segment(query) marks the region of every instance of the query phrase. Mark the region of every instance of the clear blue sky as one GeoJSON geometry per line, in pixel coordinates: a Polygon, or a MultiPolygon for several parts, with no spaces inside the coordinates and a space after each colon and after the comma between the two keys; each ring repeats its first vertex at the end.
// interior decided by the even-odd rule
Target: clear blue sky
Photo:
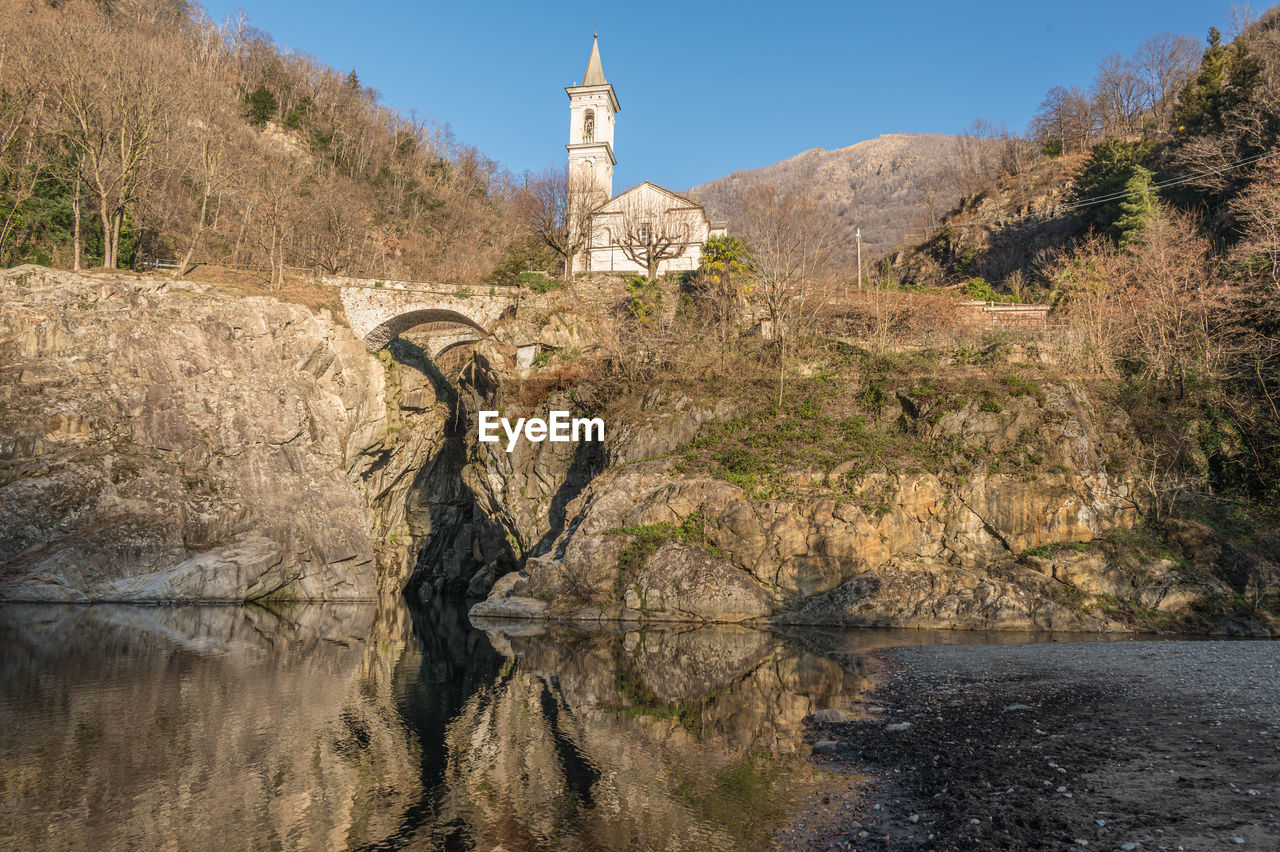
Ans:
{"type": "Polygon", "coordinates": [[[378,90],[386,104],[449,124],[459,140],[475,146],[516,173],[563,162],[568,130],[566,86],[582,78],[595,26],[599,29],[604,70],[623,106],[617,124],[615,192],[646,179],[679,190],[739,169],[759,167],[813,147],[839,148],[888,132],[958,132],[980,115],[1022,130],[1051,85],[1088,85],[1099,59],[1112,52],[1130,53],[1145,37],[1165,30],[1202,38],[1211,24],[1226,28],[1231,0],[1079,0],[1052,4],[1010,0],[991,2],[680,2],[500,2],[408,0],[207,0],[206,11],[220,21],[238,7],[280,44],[343,70],[355,68],[362,82],[378,90]]]}

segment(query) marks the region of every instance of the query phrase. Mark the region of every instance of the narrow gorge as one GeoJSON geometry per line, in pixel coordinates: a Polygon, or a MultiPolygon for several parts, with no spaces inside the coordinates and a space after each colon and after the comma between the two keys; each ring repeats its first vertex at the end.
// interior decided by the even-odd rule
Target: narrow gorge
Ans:
{"type": "MultiPolygon", "coordinates": [[[[1176,629],[1207,602],[1235,594],[1220,563],[1269,565],[1202,526],[1183,524],[1176,551],[1134,540],[1142,499],[1127,414],[1053,371],[1051,352],[1019,345],[983,355],[1011,375],[1000,397],[947,390],[983,380],[979,367],[949,355],[928,364],[924,383],[893,388],[861,366],[849,389],[867,411],[841,420],[815,409],[807,428],[825,428],[831,455],[796,461],[780,446],[760,450],[786,469],[768,490],[736,473],[732,459],[760,441],[744,432],[754,414],[730,397],[693,398],[655,386],[627,404],[628,389],[607,388],[586,365],[620,349],[611,291],[531,293],[476,343],[431,359],[430,327],[410,330],[372,354],[346,323],[339,303],[304,305],[264,296],[246,297],[208,285],[121,275],[81,275],[28,266],[4,272],[0,343],[4,374],[0,597],[29,601],[417,600],[443,594],[482,598],[476,615],[599,621],[738,621],[879,626],[1086,630],[1176,629]],[[605,442],[492,444],[476,442],[476,411],[534,413],[562,410],[605,414],[605,442]],[[915,458],[893,472],[864,462],[887,451],[915,458]]],[[[1267,631],[1271,626],[1218,620],[1227,629],[1267,631]]],[[[836,388],[844,374],[818,377],[836,388]]]]}

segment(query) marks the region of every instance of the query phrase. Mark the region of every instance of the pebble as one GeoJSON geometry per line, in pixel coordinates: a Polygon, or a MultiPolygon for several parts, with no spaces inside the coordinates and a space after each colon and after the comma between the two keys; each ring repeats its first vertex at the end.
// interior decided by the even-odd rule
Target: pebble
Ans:
{"type": "Polygon", "coordinates": [[[968,822],[972,825],[980,825],[981,821],[980,820],[975,818],[971,818],[968,822]]]}
{"type": "Polygon", "coordinates": [[[912,727],[912,723],[908,722],[901,722],[887,725],[884,729],[888,732],[898,732],[907,730],[912,727]]]}
{"type": "Polygon", "coordinates": [[[1005,712],[1023,711],[1032,709],[1030,705],[1022,704],[1014,704],[1004,708],[1005,712]]]}
{"type": "Polygon", "coordinates": [[[1138,844],[1134,842],[1127,842],[1122,844],[1120,848],[1123,852],[1133,852],[1138,849],[1138,844]]]}
{"type": "Polygon", "coordinates": [[[1102,819],[1099,819],[1095,820],[1096,825],[1097,825],[1101,827],[1105,827],[1106,823],[1106,821],[1102,819]]]}
{"type": "Polygon", "coordinates": [[[814,722],[821,723],[841,723],[849,721],[849,715],[844,711],[837,708],[828,708],[814,712],[810,717],[814,722]]]}
{"type": "Polygon", "coordinates": [[[814,753],[831,754],[837,752],[839,748],[839,742],[832,740],[822,740],[814,743],[813,747],[814,753]]]}
{"type": "Polygon", "coordinates": [[[908,818],[908,823],[915,824],[919,822],[919,814],[911,814],[908,818]]]}
{"type": "Polygon", "coordinates": [[[1245,841],[1243,837],[1237,836],[1233,836],[1231,839],[1234,844],[1239,845],[1244,845],[1245,841]]]}

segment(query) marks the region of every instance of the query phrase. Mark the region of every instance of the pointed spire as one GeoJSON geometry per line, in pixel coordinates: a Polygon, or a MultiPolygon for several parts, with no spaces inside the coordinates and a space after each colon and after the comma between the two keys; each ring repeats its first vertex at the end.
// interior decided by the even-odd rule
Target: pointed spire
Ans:
{"type": "Polygon", "coordinates": [[[603,71],[598,46],[598,35],[593,34],[593,45],[588,65],[583,78],[581,86],[587,86],[606,85],[606,80],[603,71]]]}

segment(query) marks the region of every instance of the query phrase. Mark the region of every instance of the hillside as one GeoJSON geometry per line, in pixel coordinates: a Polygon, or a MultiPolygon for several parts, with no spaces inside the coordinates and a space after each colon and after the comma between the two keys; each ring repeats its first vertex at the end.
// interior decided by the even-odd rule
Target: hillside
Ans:
{"type": "Polygon", "coordinates": [[[39,263],[75,268],[135,266],[153,260],[183,259],[182,267],[203,262],[269,271],[273,285],[280,286],[289,267],[314,273],[473,281],[488,271],[511,236],[508,178],[500,166],[452,137],[445,124],[391,110],[352,70],[336,69],[280,46],[239,16],[222,25],[185,0],[119,0],[115,2],[0,0],[0,265],[39,263]]]}
{"type": "Polygon", "coordinates": [[[937,134],[888,134],[833,151],[815,148],[762,168],[738,171],[694,187],[686,193],[706,206],[712,218],[731,219],[745,189],[770,181],[785,189],[811,182],[817,193],[832,209],[842,248],[838,261],[853,259],[855,228],[862,227],[864,260],[884,254],[953,208],[961,197],[964,181],[958,155],[962,141],[993,153],[1001,140],[984,140],[937,134]]]}
{"type": "Polygon", "coordinates": [[[1088,158],[1083,153],[1059,157],[1042,159],[1021,173],[1001,175],[977,191],[963,196],[955,207],[940,219],[939,226],[918,243],[906,246],[898,257],[898,276],[912,284],[940,284],[977,276],[993,283],[1015,287],[1034,278],[1038,267],[1047,265],[1058,252],[1085,229],[1083,221],[1060,211],[1064,203],[1070,199],[1077,172],[1088,158]]]}

